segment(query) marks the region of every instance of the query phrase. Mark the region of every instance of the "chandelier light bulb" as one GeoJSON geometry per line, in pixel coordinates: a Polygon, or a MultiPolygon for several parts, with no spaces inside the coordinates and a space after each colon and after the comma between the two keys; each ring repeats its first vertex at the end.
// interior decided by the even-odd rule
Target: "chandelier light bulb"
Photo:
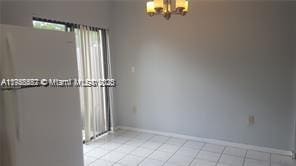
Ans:
{"type": "Polygon", "coordinates": [[[147,14],[150,16],[153,16],[156,12],[155,11],[154,2],[152,1],[148,1],[146,5],[147,14]]]}
{"type": "Polygon", "coordinates": [[[179,15],[183,16],[187,14],[188,12],[189,7],[189,3],[188,0],[148,0],[146,4],[146,11],[149,16],[160,15],[164,16],[168,21],[171,17],[171,15],[179,15]]]}
{"type": "Polygon", "coordinates": [[[164,0],[154,0],[154,6],[156,11],[159,12],[163,10],[164,4],[164,0]]]}

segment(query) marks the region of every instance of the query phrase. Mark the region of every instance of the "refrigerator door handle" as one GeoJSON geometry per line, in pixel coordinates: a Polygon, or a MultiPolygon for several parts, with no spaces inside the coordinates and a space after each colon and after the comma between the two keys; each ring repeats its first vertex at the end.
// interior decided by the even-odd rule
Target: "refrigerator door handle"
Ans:
{"type": "MultiPolygon", "coordinates": [[[[14,63],[15,47],[13,42],[13,38],[11,34],[9,33],[8,32],[6,36],[8,47],[8,54],[6,58],[8,64],[10,64],[7,66],[10,66],[5,73],[6,73],[11,76],[15,77],[15,68],[14,63]]],[[[20,123],[20,113],[19,108],[17,103],[14,109],[15,122],[16,132],[15,130],[17,139],[19,142],[21,139],[20,132],[21,134],[20,123]]],[[[14,99],[16,100],[13,102],[18,103],[18,96],[16,91],[13,91],[14,99]]]]}

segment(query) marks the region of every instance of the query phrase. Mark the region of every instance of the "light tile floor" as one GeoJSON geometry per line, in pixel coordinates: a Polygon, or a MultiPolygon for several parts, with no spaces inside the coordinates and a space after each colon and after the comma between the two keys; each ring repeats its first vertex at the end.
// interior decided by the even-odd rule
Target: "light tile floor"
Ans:
{"type": "Polygon", "coordinates": [[[296,161],[287,156],[277,155],[279,154],[273,154],[250,150],[236,148],[232,147],[217,145],[194,141],[145,133],[126,130],[119,130],[115,132],[107,135],[87,145],[84,145],[84,162],[85,166],[296,166],[296,161]]]}

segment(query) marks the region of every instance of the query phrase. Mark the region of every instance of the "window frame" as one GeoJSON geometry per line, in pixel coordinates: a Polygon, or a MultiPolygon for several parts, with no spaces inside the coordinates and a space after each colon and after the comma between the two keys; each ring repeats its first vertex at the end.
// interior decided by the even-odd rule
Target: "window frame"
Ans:
{"type": "Polygon", "coordinates": [[[61,21],[53,20],[44,18],[34,17],[31,19],[34,21],[46,22],[49,23],[60,24],[65,25],[65,32],[74,32],[75,27],[76,28],[80,28],[80,26],[86,26],[90,28],[90,30],[94,31],[98,31],[107,32],[108,30],[103,28],[99,28],[97,27],[91,26],[80,24],[72,23],[61,21]]]}

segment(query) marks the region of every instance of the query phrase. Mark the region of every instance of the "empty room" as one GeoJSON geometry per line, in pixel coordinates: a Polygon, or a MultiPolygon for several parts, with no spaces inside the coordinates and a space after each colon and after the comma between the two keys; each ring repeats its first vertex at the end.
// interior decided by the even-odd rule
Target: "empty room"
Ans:
{"type": "Polygon", "coordinates": [[[296,166],[296,1],[290,0],[0,0],[0,166],[296,166]]]}

